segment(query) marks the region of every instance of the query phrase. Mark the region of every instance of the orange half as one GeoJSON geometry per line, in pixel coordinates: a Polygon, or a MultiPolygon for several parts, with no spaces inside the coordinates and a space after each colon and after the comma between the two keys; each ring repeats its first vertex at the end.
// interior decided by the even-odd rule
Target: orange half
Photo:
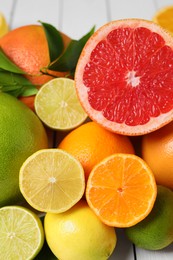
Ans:
{"type": "Polygon", "coordinates": [[[129,154],[115,154],[108,157],[95,166],[91,172],[87,183],[86,192],[86,198],[90,207],[101,220],[101,221],[110,226],[119,227],[129,227],[135,225],[146,217],[152,209],[157,195],[157,187],[153,173],[143,159],[135,155],[129,154]]]}

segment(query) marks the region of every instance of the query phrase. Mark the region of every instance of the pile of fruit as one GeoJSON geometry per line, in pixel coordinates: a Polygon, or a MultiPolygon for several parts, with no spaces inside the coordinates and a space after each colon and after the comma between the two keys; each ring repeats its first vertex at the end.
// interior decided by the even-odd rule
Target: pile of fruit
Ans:
{"type": "MultiPolygon", "coordinates": [[[[115,249],[117,240],[116,229],[123,228],[127,238],[138,247],[148,250],[160,250],[173,243],[173,89],[173,39],[170,33],[159,25],[159,16],[157,23],[140,19],[131,19],[109,22],[94,32],[94,28],[79,40],[73,40],[49,24],[23,26],[10,31],[4,20],[0,41],[0,133],[1,137],[0,148],[0,236],[0,254],[2,259],[40,259],[44,256],[48,259],[60,259],[65,260],[82,259],[86,260],[97,259],[108,259],[115,249]]],[[[164,15],[169,10],[164,9],[164,15]]]]}

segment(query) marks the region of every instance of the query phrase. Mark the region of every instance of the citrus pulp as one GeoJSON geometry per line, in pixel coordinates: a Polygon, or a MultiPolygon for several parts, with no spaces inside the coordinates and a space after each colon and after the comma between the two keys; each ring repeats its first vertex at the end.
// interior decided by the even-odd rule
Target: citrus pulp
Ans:
{"type": "Polygon", "coordinates": [[[30,210],[23,207],[15,206],[7,206],[0,208],[0,253],[1,259],[33,259],[38,254],[41,249],[43,245],[44,239],[44,234],[43,227],[41,221],[37,215],[30,210]]]}
{"type": "Polygon", "coordinates": [[[78,99],[74,85],[74,80],[66,78],[55,78],[46,83],[41,87],[36,95],[34,105],[36,113],[41,120],[49,127],[56,130],[70,130],[75,128],[80,125],[86,120],[87,116],[80,103],[78,99]]]}
{"type": "Polygon", "coordinates": [[[127,227],[132,226],[139,222],[149,214],[153,207],[156,197],[157,189],[153,173],[145,162],[138,156],[131,154],[121,154],[117,153],[107,157],[96,165],[92,170],[89,176],[86,187],[86,199],[90,207],[101,220],[107,225],[117,227],[127,227]]]}
{"type": "Polygon", "coordinates": [[[76,88],[81,104],[91,119],[111,131],[126,135],[142,135],[153,131],[170,122],[173,118],[173,39],[171,35],[161,27],[153,22],[140,19],[125,19],[118,21],[113,21],[106,24],[96,31],[90,38],[86,44],[79,58],[75,74],[75,82],[76,88]]]}
{"type": "Polygon", "coordinates": [[[34,153],[27,158],[20,169],[19,178],[19,183],[20,189],[27,202],[34,208],[38,210],[38,211],[58,213],[63,212],[67,210],[77,203],[82,197],[84,193],[85,185],[84,172],[82,167],[79,161],[72,156],[66,152],[56,148],[52,149],[42,149],[34,153]]]}

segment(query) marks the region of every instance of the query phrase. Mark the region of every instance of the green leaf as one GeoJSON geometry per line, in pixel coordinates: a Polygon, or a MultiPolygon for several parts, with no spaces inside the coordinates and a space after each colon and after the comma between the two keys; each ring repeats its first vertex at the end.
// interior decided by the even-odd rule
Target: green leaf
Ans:
{"type": "Polygon", "coordinates": [[[84,46],[93,33],[94,33],[95,27],[93,27],[87,34],[80,39],[78,40],[72,40],[62,55],[54,61],[48,66],[48,69],[56,71],[60,71],[62,72],[69,71],[74,72],[78,60],[82,50],[84,46]]]}
{"type": "Polygon", "coordinates": [[[28,96],[36,94],[38,90],[36,87],[37,86],[32,85],[32,83],[22,75],[20,74],[16,74],[11,72],[3,71],[0,70],[0,90],[1,92],[5,92],[17,97],[20,96],[28,96]]]}
{"type": "Polygon", "coordinates": [[[3,70],[8,71],[19,74],[26,74],[26,73],[13,63],[5,54],[1,48],[0,49],[0,69],[3,70]]]}
{"type": "Polygon", "coordinates": [[[50,60],[51,62],[55,60],[55,59],[61,55],[64,49],[64,45],[62,37],[59,31],[53,26],[51,24],[40,22],[42,25],[44,29],[46,36],[48,44],[49,50],[50,60]]]}

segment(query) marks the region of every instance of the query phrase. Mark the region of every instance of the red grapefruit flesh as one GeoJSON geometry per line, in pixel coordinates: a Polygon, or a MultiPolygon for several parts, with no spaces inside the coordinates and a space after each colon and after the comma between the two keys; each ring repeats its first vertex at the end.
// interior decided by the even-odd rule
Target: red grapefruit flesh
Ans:
{"type": "Polygon", "coordinates": [[[149,21],[138,19],[128,19],[111,22],[103,26],[94,33],[88,41],[84,48],[78,61],[75,76],[76,89],[80,100],[83,107],[93,121],[95,121],[111,131],[126,135],[142,135],[153,131],[161,127],[169,122],[173,119],[173,38],[157,24],[149,21]]]}

